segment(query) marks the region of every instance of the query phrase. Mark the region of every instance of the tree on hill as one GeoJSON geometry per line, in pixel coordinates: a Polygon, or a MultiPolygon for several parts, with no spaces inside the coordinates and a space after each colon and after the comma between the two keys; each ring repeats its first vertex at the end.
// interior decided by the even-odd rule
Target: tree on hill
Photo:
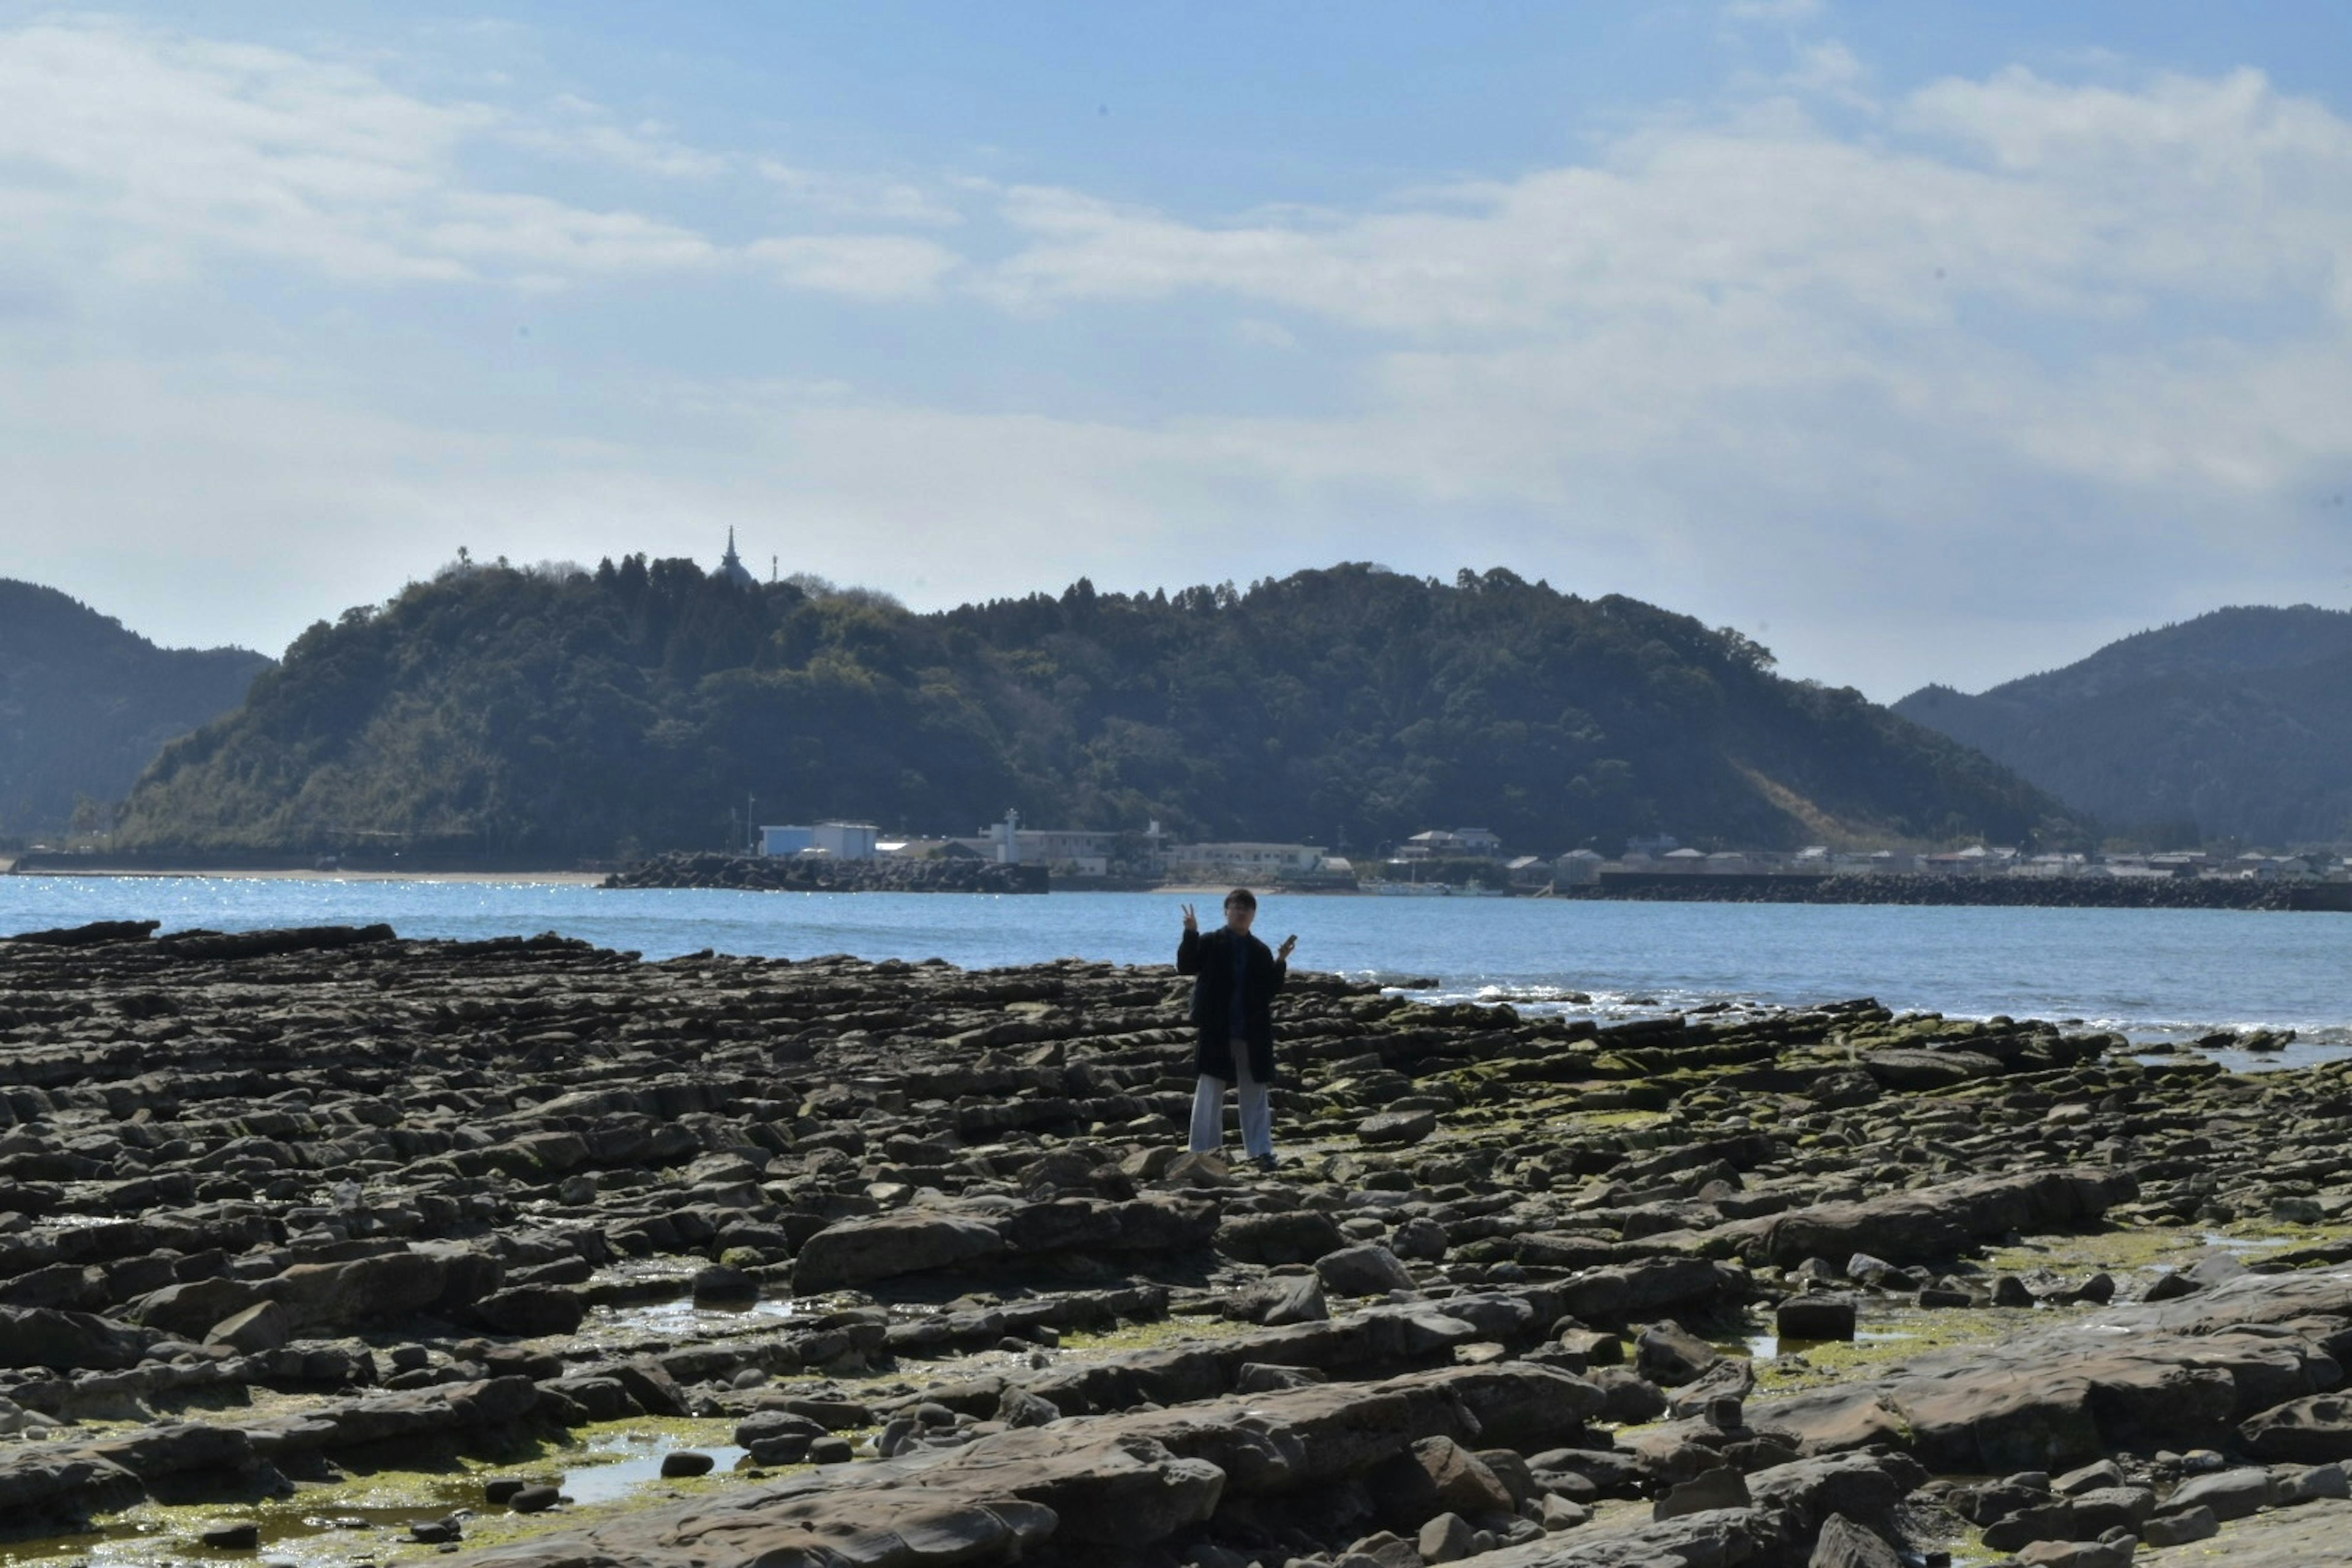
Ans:
{"type": "Polygon", "coordinates": [[[1933,840],[1976,833],[2012,838],[2056,815],[2053,803],[1980,757],[1843,691],[1781,679],[1755,643],[1628,598],[1581,599],[1497,570],[1442,584],[1356,563],[1254,584],[1123,595],[1080,582],[1063,591],[917,615],[882,595],[803,580],[738,587],[684,562],[632,558],[570,574],[471,566],[307,631],[240,711],[166,750],[131,796],[120,841],[148,847],[329,849],[378,842],[554,859],[721,843],[734,805],[753,794],[769,821],[856,816],[895,828],[967,832],[1013,805],[1031,822],[1119,829],[1157,818],[1176,834],[1381,846],[1437,822],[1480,821],[1513,845],[1557,850],[1662,828],[1698,843],[1789,845],[1825,835],[1933,840]]]}
{"type": "Polygon", "coordinates": [[[2352,613],[2301,606],[2235,606],[2122,639],[2064,668],[2024,678],[1972,696],[1941,686],[1926,687],[1897,702],[1895,711],[1979,750],[2126,837],[2157,849],[2225,838],[2280,847],[2352,837],[2352,613]]]}
{"type": "Polygon", "coordinates": [[[255,676],[271,661],[243,649],[166,650],[60,591],[0,578],[0,837],[15,838],[100,827],[163,743],[236,707],[255,676]]]}

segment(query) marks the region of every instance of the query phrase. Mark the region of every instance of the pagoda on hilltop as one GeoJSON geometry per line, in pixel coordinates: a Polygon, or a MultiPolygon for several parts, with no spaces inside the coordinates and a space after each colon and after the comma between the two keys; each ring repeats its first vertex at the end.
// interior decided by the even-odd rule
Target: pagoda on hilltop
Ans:
{"type": "Polygon", "coordinates": [[[727,548],[720,563],[718,574],[720,579],[739,587],[754,588],[758,586],[757,580],[751,572],[744,566],[738,554],[734,533],[731,526],[729,531],[727,548]]]}

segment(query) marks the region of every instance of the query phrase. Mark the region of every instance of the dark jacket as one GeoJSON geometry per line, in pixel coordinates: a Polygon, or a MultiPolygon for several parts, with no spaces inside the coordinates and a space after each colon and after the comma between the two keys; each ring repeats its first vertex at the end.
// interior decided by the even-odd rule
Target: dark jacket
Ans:
{"type": "Polygon", "coordinates": [[[1271,1084],[1275,1079],[1271,1003],[1286,977],[1286,967],[1259,938],[1222,926],[1205,933],[1187,930],[1181,942],[1175,964],[1180,974],[1196,976],[1191,1016],[1196,1027],[1195,1072],[1233,1082],[1236,1078],[1230,1034],[1234,966],[1232,944],[1236,939],[1248,945],[1242,1001],[1251,1075],[1259,1083],[1271,1084]]]}

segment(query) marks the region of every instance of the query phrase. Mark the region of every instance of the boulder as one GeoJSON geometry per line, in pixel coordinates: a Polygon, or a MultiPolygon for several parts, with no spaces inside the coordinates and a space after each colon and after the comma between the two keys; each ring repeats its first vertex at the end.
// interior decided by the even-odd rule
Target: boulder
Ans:
{"type": "Polygon", "coordinates": [[[793,1264],[793,1287],[796,1295],[814,1295],[902,1276],[946,1269],[999,1257],[1008,1249],[1004,1239],[993,1226],[971,1217],[939,1212],[912,1210],[838,1223],[820,1230],[804,1241],[793,1264]]]}
{"type": "Polygon", "coordinates": [[[47,1369],[59,1372],[121,1369],[138,1363],[154,1336],[114,1321],[87,1313],[47,1308],[0,1308],[0,1367],[47,1369]]]}
{"type": "Polygon", "coordinates": [[[1671,1487],[1653,1506],[1653,1520],[1664,1521],[1698,1512],[1747,1507],[1750,1500],[1747,1481],[1737,1469],[1724,1467],[1705,1470],[1691,1479],[1671,1487]]]}
{"type": "Polygon", "coordinates": [[[2137,1184],[2122,1173],[2071,1169],[1969,1177],[1950,1184],[1859,1201],[1829,1203],[1725,1226],[1709,1237],[1711,1244],[1728,1247],[1752,1263],[1793,1267],[1812,1257],[1842,1260],[1860,1251],[1896,1265],[1934,1261],[1960,1254],[1977,1241],[2013,1232],[2031,1234],[2074,1228],[2096,1220],[2111,1206],[2137,1194],[2137,1184]]]}
{"type": "Polygon", "coordinates": [[[207,1344],[226,1345],[244,1354],[255,1354],[282,1348],[291,1337],[292,1328],[289,1315],[280,1303],[273,1300],[260,1302],[215,1324],[205,1336],[207,1344]]]}
{"type": "Polygon", "coordinates": [[[140,1325],[197,1341],[214,1325],[271,1297],[262,1284],[223,1277],[186,1280],[156,1289],[131,1303],[126,1315],[140,1325]]]}
{"type": "Polygon", "coordinates": [[[536,1337],[570,1334],[578,1331],[586,1315],[585,1303],[576,1291],[555,1285],[520,1285],[495,1291],[474,1303],[473,1317],[497,1332],[522,1337],[536,1337]]]}
{"type": "Polygon", "coordinates": [[[425,1252],[400,1251],[339,1263],[301,1264],[291,1267],[266,1284],[270,1296],[285,1308],[297,1330],[406,1316],[433,1306],[442,1296],[446,1282],[446,1266],[440,1258],[425,1252]]]}
{"type": "Polygon", "coordinates": [[[1621,1326],[1632,1317],[1674,1311],[1693,1311],[1717,1304],[1742,1288],[1738,1272],[1699,1258],[1664,1258],[1649,1261],[1593,1268],[1580,1273],[1557,1286],[1563,1310],[1584,1323],[1601,1328],[1621,1326]]]}
{"type": "Polygon", "coordinates": [[[1272,1278],[1232,1302],[1229,1315],[1267,1327],[1329,1321],[1331,1315],[1318,1279],[1309,1273],[1272,1278]]]}
{"type": "Polygon", "coordinates": [[[1377,1113],[1359,1122],[1356,1129],[1358,1139],[1367,1144],[1398,1146],[1417,1143],[1429,1138],[1437,1129],[1437,1118],[1434,1112],[1423,1110],[1377,1113]]]}
{"type": "Polygon", "coordinates": [[[2240,1430],[2249,1452],[2267,1461],[2319,1464],[2352,1458],[2352,1396],[2342,1393],[2326,1393],[2294,1400],[2265,1411],[2242,1422],[2240,1430]]]}
{"type": "Polygon", "coordinates": [[[2201,1507],[2223,1522],[2249,1517],[2270,1502],[2271,1479],[2266,1469],[2245,1466],[2190,1479],[2180,1485],[2159,1506],[2158,1511],[2168,1516],[2201,1507]]]}
{"type": "Polygon", "coordinates": [[[1413,1457],[1431,1484],[1433,1494],[1443,1507],[1471,1516],[1514,1512],[1517,1506],[1507,1486],[1476,1454],[1444,1436],[1425,1438],[1412,1445],[1413,1457]]]}
{"type": "Polygon", "coordinates": [[[1387,1248],[1374,1244],[1341,1247],[1317,1259],[1317,1271],[1327,1289],[1339,1296],[1373,1296],[1414,1289],[1414,1280],[1401,1260],[1387,1248]]]}
{"type": "Polygon", "coordinates": [[[1851,1342],[1855,1338],[1857,1314],[1854,1298],[1840,1293],[1821,1292],[1788,1297],[1776,1308],[1775,1321],[1776,1333],[1782,1342],[1851,1342]]]}
{"type": "Polygon", "coordinates": [[[1641,1373],[1654,1383],[1672,1388],[1694,1382],[1724,1358],[1711,1344],[1668,1321],[1643,1330],[1636,1340],[1636,1364],[1641,1373]]]}
{"type": "Polygon", "coordinates": [[[1843,1514],[1835,1514],[1824,1523],[1807,1563],[1807,1568],[1903,1568],[1903,1561],[1888,1542],[1843,1514]]]}
{"type": "Polygon", "coordinates": [[[1916,1091],[1952,1088],[1975,1079],[1998,1076],[2001,1065],[1990,1057],[1960,1050],[1936,1050],[1896,1047],[1873,1051],[1862,1058],[1862,1067],[1875,1082],[1895,1091],[1916,1091]]]}
{"type": "Polygon", "coordinates": [[[1318,1210],[1302,1210],[1239,1215],[1225,1221],[1214,1233],[1214,1246],[1218,1251],[1241,1261],[1266,1265],[1312,1263],[1346,1247],[1346,1240],[1330,1216],[1318,1210]]]}

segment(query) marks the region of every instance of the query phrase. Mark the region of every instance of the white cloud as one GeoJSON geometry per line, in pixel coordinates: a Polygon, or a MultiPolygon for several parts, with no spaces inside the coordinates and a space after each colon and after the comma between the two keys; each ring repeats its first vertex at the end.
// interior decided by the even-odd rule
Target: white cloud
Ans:
{"type": "MultiPolygon", "coordinates": [[[[990,282],[1027,308],[1210,293],[1328,319],[1387,342],[1379,384],[1399,405],[1425,414],[1464,403],[1493,439],[1486,406],[1545,409],[1549,448],[1583,452],[1594,429],[1616,455],[1673,450],[1747,396],[1870,397],[1933,447],[1957,427],[2005,445],[2015,460],[2095,475],[2121,455],[2088,427],[2145,429],[2141,451],[2169,454],[2168,468],[2285,488],[2310,464],[2352,455],[2339,402],[2252,421],[2199,415],[2200,395],[2273,408],[2251,390],[2281,376],[2308,391],[2342,355],[2340,323],[2326,346],[2213,337],[2211,310],[2257,300],[2284,311],[2342,311],[2352,259],[2352,125],[2245,72],[2210,81],[2161,78],[2141,93],[2062,86],[2014,70],[1985,82],[1941,82],[1915,94],[1898,112],[1907,136],[1858,142],[1787,117],[1664,127],[1626,138],[1596,163],[1461,188],[1452,199],[1331,223],[1204,226],[1057,189],[1011,192],[1005,216],[1033,238],[990,282]],[[2040,355],[2031,342],[2053,327],[2092,336],[2084,353],[2040,355]],[[2178,382],[2167,413],[2147,407],[2147,388],[2178,382]]],[[[1559,475],[1532,455],[1479,468],[1485,481],[1551,495],[1559,475]]],[[[1823,463],[1843,458],[1833,431],[1810,439],[1823,463]]],[[[2115,479],[2145,471],[2152,455],[2110,470],[2115,479]]]]}
{"type": "MultiPolygon", "coordinates": [[[[1769,634],[1791,667],[1892,695],[1928,677],[1974,683],[2083,652],[2080,626],[2129,627],[2236,599],[2310,596],[2352,564],[2338,510],[2316,526],[2302,498],[2352,469],[2352,124],[2252,72],[2084,85],[2016,69],[1897,92],[1833,39],[1796,49],[1790,72],[1722,102],[1619,132],[1582,162],[1395,193],[1351,210],[1268,205],[1217,223],[1060,185],[832,175],[764,154],[710,153],[585,101],[516,111],[403,94],[353,68],[109,26],[0,34],[0,455],[12,510],[11,567],[87,589],[101,558],[152,578],[154,615],[118,611],[180,640],[219,640],[274,573],[287,604],[371,598],[467,542],[486,556],[709,549],[732,522],[751,552],[938,604],[1091,575],[1108,587],[1283,571],[1351,556],[1426,572],[1498,563],[1587,591],[1624,591],[1769,634]],[[560,401],[479,395],[397,411],[359,349],[321,344],[315,321],[252,317],[267,344],[244,360],[149,351],[102,361],[52,321],[108,321],[254,258],[327,283],[359,317],[390,321],[385,286],[565,288],[625,368],[577,361],[560,401]],[[709,282],[750,280],[875,305],[921,304],[938,334],[838,310],[840,342],[787,350],[767,383],[743,380],[732,345],[626,336],[617,313],[676,306],[709,282]],[[492,187],[472,173],[479,148],[561,159],[562,179],[492,187]],[[734,180],[733,233],[659,200],[664,187],[734,180]],[[1155,376],[1127,347],[1159,333],[1234,380],[1155,376]],[[572,199],[606,169],[644,201],[572,199]],[[971,391],[978,353],[1013,372],[971,391]]],[[[1753,5],[1742,20],[1811,21],[1819,9],[1753,5]]]]}
{"type": "Polygon", "coordinates": [[[1817,20],[1826,13],[1825,0],[1727,0],[1721,10],[1725,17],[1736,22],[1794,25],[1817,20]]]}
{"type": "MultiPolygon", "coordinates": [[[[1588,558],[1596,541],[1672,604],[1774,605],[1828,648],[1875,617],[1896,642],[1923,595],[1944,619],[2074,616],[2053,585],[2095,578],[2095,595],[2133,596],[2147,620],[2207,606],[2222,583],[2243,584],[2252,556],[2284,561],[2315,538],[2305,499],[2352,462],[2352,123],[2251,73],[2150,79],[2137,89],[2064,84],[2014,68],[1981,81],[1943,80],[1906,96],[1864,137],[1835,134],[1784,98],[1633,132],[1589,163],[1471,184],[1344,217],[1202,224],[1059,188],[1010,192],[1004,216],[1031,239],[983,285],[1029,312],[1225,299],[1244,322],[1276,310],[1355,331],[1362,404],[1345,416],[1218,431],[1214,451],[1251,450],[1278,493],[1331,496],[1362,485],[1484,518],[1517,511],[1531,560],[1588,558]]],[[[2017,655],[2013,625],[2001,637],[1876,663],[1905,679],[2017,655]]],[[[1804,55],[1809,91],[1852,97],[1866,68],[1839,47],[1804,55]]],[[[2305,571],[2282,572],[2274,595],[2305,594],[2305,571]]]]}
{"type": "Polygon", "coordinates": [[[598,163],[663,179],[709,180],[727,173],[734,161],[727,155],[693,146],[676,138],[666,125],[648,120],[631,125],[618,124],[604,107],[570,94],[555,100],[556,118],[551,121],[515,123],[502,129],[507,140],[538,153],[598,163]]]}
{"type": "Polygon", "coordinates": [[[952,226],[963,223],[963,214],[953,205],[911,181],[848,175],[815,171],[789,164],[774,158],[761,158],[755,164],[758,173],[789,201],[816,212],[866,221],[934,226],[952,226]]]}
{"type": "MultiPolygon", "coordinates": [[[[541,120],[478,103],[432,101],[395,90],[354,67],[277,49],[226,44],[109,23],[34,26],[0,36],[0,216],[28,265],[45,252],[61,278],[96,270],[143,282],[191,277],[220,257],[256,257],[354,283],[495,281],[544,289],[583,279],[688,273],[731,266],[799,288],[872,299],[927,292],[953,259],[929,243],[857,234],[768,237],[749,248],[722,242],[690,224],[620,205],[590,207],[532,190],[486,188],[467,174],[466,153],[489,142],[661,181],[711,181],[739,161],[683,143],[657,121],[623,124],[598,104],[562,97],[541,120]]],[[[942,212],[903,183],[803,175],[832,215],[863,208],[872,216],[935,225],[942,212]]],[[[760,161],[768,180],[782,166],[760,161]]]]}
{"type": "Polygon", "coordinates": [[[872,300],[928,298],[937,294],[940,280],[961,264],[958,255],[928,239],[889,235],[827,235],[762,239],[745,247],[744,255],[788,286],[872,300]]]}
{"type": "Polygon", "coordinates": [[[1782,77],[1781,85],[1797,93],[1824,97],[1856,108],[1875,107],[1865,90],[1872,76],[1868,68],[1848,47],[1837,39],[1826,39],[1799,47],[1795,67],[1782,77]]]}

